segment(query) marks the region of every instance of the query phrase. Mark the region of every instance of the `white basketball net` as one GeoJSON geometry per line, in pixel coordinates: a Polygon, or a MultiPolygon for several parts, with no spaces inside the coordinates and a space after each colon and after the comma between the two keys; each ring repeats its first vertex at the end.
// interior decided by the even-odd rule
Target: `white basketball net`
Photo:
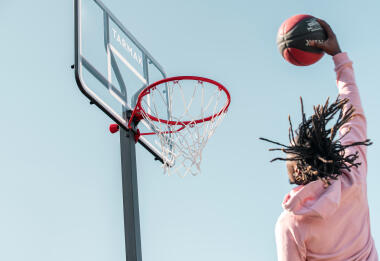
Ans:
{"type": "Polygon", "coordinates": [[[170,174],[176,173],[182,176],[189,174],[195,175],[199,174],[201,170],[200,166],[202,159],[202,152],[208,140],[214,133],[217,127],[223,120],[227,110],[227,94],[217,86],[211,83],[195,80],[181,80],[179,81],[171,81],[157,86],[150,90],[150,93],[142,98],[140,105],[142,109],[141,114],[145,120],[149,123],[151,129],[156,133],[157,137],[156,141],[161,148],[164,161],[163,167],[165,173],[170,174]],[[204,119],[211,116],[211,120],[196,123],[197,120],[204,119]],[[175,124],[168,124],[161,121],[164,120],[170,121],[175,124]],[[158,119],[153,121],[148,114],[158,119]],[[181,122],[187,122],[187,124],[181,124],[181,122]]]}

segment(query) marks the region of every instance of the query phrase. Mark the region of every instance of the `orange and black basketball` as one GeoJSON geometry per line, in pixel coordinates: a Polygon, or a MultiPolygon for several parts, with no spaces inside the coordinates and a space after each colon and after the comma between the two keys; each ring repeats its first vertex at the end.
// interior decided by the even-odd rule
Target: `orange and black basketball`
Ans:
{"type": "Polygon", "coordinates": [[[325,31],[319,23],[316,18],[310,15],[301,14],[293,16],[286,20],[279,28],[277,36],[277,44],[280,52],[286,61],[298,66],[308,66],[320,60],[324,54],[323,51],[315,47],[310,46],[310,40],[323,41],[327,40],[327,35],[325,31]]]}

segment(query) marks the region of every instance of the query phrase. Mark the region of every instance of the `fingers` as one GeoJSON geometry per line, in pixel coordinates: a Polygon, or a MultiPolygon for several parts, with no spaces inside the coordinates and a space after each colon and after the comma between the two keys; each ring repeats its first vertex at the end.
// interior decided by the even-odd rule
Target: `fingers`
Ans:
{"type": "Polygon", "coordinates": [[[325,49],[324,46],[325,48],[325,43],[320,41],[311,40],[309,43],[310,46],[322,49],[324,50],[325,49]]]}
{"type": "Polygon", "coordinates": [[[326,32],[329,39],[330,38],[335,37],[335,35],[333,31],[328,23],[321,19],[317,19],[317,20],[326,32]]]}

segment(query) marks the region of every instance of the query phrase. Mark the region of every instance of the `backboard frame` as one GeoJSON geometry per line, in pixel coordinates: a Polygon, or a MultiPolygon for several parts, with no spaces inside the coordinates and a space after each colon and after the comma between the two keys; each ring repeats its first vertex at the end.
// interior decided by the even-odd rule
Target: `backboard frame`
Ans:
{"type": "MultiPolygon", "coordinates": [[[[75,63],[74,65],[76,82],[81,92],[89,99],[91,104],[95,104],[100,109],[122,128],[128,131],[128,119],[120,116],[88,87],[82,79],[82,67],[85,67],[99,82],[103,84],[105,88],[110,89],[116,93],[119,93],[118,97],[122,96],[118,90],[108,81],[106,77],[99,72],[82,54],[81,26],[81,2],[89,0],[74,0],[75,38],[75,63]]],[[[105,52],[110,52],[109,36],[110,32],[108,24],[111,21],[118,26],[118,27],[141,52],[142,56],[143,75],[138,75],[144,85],[143,88],[149,85],[148,63],[154,65],[158,71],[162,74],[162,78],[166,78],[166,73],[164,69],[132,34],[100,0],[91,0],[103,11],[104,27],[104,44],[105,52]]],[[[141,145],[153,155],[155,159],[164,162],[161,152],[141,135],[138,142],[141,145]]],[[[133,110],[133,108],[128,105],[128,100],[125,99],[123,109],[125,112],[133,110]]],[[[134,93],[129,96],[134,97],[139,93],[134,93]]],[[[112,52],[117,54],[117,50],[113,49],[112,52]]],[[[126,112],[122,115],[127,115],[126,112]]]]}

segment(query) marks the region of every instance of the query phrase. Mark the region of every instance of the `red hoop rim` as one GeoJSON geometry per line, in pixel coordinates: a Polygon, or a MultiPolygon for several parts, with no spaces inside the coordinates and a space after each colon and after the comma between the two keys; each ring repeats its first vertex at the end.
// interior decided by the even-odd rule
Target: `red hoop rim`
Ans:
{"type": "Polygon", "coordinates": [[[230,104],[230,100],[231,100],[229,91],[220,83],[211,79],[203,77],[195,76],[174,76],[176,77],[171,77],[163,79],[151,84],[145,88],[141,91],[138,97],[136,106],[132,113],[131,120],[132,120],[134,116],[137,111],[143,111],[145,115],[146,115],[153,121],[159,122],[170,125],[185,125],[202,123],[208,121],[212,120],[214,118],[219,116],[227,111],[230,104]],[[179,81],[182,80],[194,80],[202,82],[206,82],[212,84],[216,86],[221,90],[225,92],[227,99],[226,104],[222,107],[220,111],[212,115],[205,118],[200,119],[191,121],[169,121],[164,119],[160,119],[149,114],[145,112],[141,105],[141,101],[143,97],[150,93],[150,90],[161,84],[174,81],[179,81]]]}

